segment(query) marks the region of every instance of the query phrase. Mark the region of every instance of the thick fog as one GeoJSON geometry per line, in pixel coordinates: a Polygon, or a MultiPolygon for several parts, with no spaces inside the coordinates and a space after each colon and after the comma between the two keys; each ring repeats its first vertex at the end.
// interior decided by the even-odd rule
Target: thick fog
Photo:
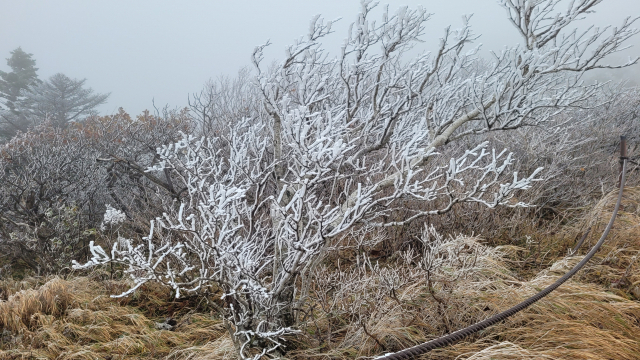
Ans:
{"type": "MultiPolygon", "coordinates": [[[[355,0],[301,1],[297,0],[249,1],[100,1],[68,0],[51,2],[22,0],[4,0],[0,17],[0,57],[7,58],[10,51],[20,46],[36,59],[41,80],[59,72],[74,78],[88,78],[87,85],[100,93],[112,92],[108,102],[99,109],[104,113],[112,113],[120,106],[134,115],[152,106],[152,98],[157,106],[181,107],[186,105],[188,94],[199,91],[208,79],[226,75],[231,77],[243,66],[249,66],[252,48],[269,40],[273,43],[266,53],[268,61],[282,59],[284,46],[306,33],[311,18],[318,13],[328,20],[342,18],[335,27],[335,33],[325,41],[327,49],[337,54],[348,25],[357,15],[360,4],[355,0]]],[[[460,27],[462,14],[474,14],[471,22],[473,30],[481,35],[476,44],[482,44],[483,54],[520,41],[515,28],[508,22],[505,11],[493,0],[465,0],[431,1],[404,0],[388,2],[392,13],[401,5],[420,6],[434,14],[419,50],[433,49],[445,26],[460,27]]],[[[620,24],[625,17],[640,14],[640,0],[606,0],[582,24],[594,23],[599,26],[620,24]]],[[[597,76],[599,80],[626,79],[635,83],[640,73],[640,64],[620,72],[601,71],[597,76]]],[[[614,61],[625,62],[628,57],[640,54],[640,36],[628,44],[636,46],[620,54],[614,61]]],[[[0,69],[8,70],[3,59],[0,69]]]]}

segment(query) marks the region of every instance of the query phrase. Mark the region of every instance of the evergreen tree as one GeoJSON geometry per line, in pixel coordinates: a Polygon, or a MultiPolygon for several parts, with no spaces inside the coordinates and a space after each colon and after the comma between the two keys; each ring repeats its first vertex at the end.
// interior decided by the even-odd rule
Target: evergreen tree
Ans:
{"type": "Polygon", "coordinates": [[[20,110],[20,103],[24,98],[25,93],[28,92],[31,87],[40,83],[37,74],[36,62],[32,57],[33,54],[26,53],[19,47],[11,52],[11,57],[7,58],[7,65],[11,68],[11,72],[0,71],[0,138],[11,138],[18,130],[25,131],[28,127],[28,121],[24,115],[20,110]]]}
{"type": "Polygon", "coordinates": [[[55,126],[64,127],[70,122],[81,120],[84,117],[95,113],[95,108],[100,105],[105,103],[110,94],[95,94],[91,88],[84,87],[86,79],[72,79],[61,73],[57,73],[45,81],[37,85],[30,88],[22,105],[28,118],[35,123],[40,122],[46,119],[52,122],[55,126]]]}
{"type": "Polygon", "coordinates": [[[7,59],[7,65],[11,68],[11,72],[0,71],[0,95],[4,100],[2,104],[9,110],[17,114],[18,112],[18,106],[17,104],[23,92],[31,86],[40,82],[36,73],[38,69],[35,66],[36,62],[32,57],[33,54],[28,54],[19,47],[11,52],[11,57],[7,59]]]}

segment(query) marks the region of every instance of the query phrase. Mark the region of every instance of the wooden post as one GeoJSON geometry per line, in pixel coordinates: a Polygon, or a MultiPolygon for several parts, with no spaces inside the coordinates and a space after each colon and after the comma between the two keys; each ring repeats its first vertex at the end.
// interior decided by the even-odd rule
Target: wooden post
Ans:
{"type": "Polygon", "coordinates": [[[628,159],[627,153],[626,136],[621,136],[620,139],[620,167],[619,174],[618,187],[620,187],[621,179],[623,168],[623,164],[624,160],[628,159]]]}

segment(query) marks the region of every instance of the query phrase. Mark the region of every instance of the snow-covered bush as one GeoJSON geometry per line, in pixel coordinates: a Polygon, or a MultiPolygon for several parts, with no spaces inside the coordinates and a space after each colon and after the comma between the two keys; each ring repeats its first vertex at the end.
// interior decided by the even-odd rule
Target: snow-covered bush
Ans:
{"type": "Polygon", "coordinates": [[[45,122],[26,133],[17,135],[10,141],[0,147],[0,250],[13,262],[23,263],[35,273],[42,275],[55,273],[70,266],[67,262],[83,253],[91,236],[84,232],[96,226],[91,218],[91,209],[99,206],[104,199],[102,189],[103,172],[95,161],[96,154],[76,129],[58,129],[45,122]]]}
{"type": "Polygon", "coordinates": [[[100,229],[104,232],[108,227],[111,228],[120,224],[126,220],[126,214],[120,210],[114,208],[109,204],[106,205],[106,210],[104,214],[102,224],[101,222],[100,229]]]}
{"type": "MultiPolygon", "coordinates": [[[[114,262],[123,264],[135,284],[124,296],[151,280],[174,288],[176,296],[195,293],[220,294],[220,302],[212,301],[212,306],[218,306],[242,360],[282,356],[287,335],[297,334],[296,313],[308,299],[310,272],[319,264],[328,247],[355,231],[362,233],[397,226],[450,211],[457,203],[474,202],[490,207],[501,205],[526,206],[512,198],[516,192],[530,188],[542,169],[536,168],[524,175],[508,171],[515,159],[507,150],[489,148],[488,141],[472,144],[448,159],[438,155],[449,144],[467,141],[475,135],[530,126],[546,126],[557,113],[575,106],[598,106],[589,101],[601,85],[585,85],[581,79],[585,71],[605,66],[600,60],[621,48],[621,43],[635,33],[630,20],[617,29],[591,29],[579,37],[566,28],[600,0],[573,2],[566,15],[551,16],[558,1],[500,1],[523,36],[525,45],[506,48],[487,65],[467,46],[475,40],[466,17],[461,30],[446,29],[438,50],[407,60],[405,54],[419,42],[429,16],[424,9],[401,9],[393,16],[385,9],[380,22],[370,21],[375,4],[363,0],[361,13],[352,25],[338,57],[330,57],[319,41],[331,32],[331,23],[314,17],[308,35],[288,47],[285,61],[267,71],[260,66],[264,45],[255,49],[253,58],[257,71],[255,85],[261,98],[253,99],[266,109],[251,118],[237,119],[209,129],[205,138],[186,135],[174,144],[163,144],[146,174],[167,179],[159,185],[173,189],[174,204],[167,204],[164,214],[152,222],[149,235],[141,241],[121,239],[110,251],[91,243],[92,258],[87,264],[74,264],[77,269],[114,262]],[[405,198],[436,206],[411,209],[404,219],[387,221],[405,198]]],[[[439,257],[430,262],[437,267],[439,257]]]]}

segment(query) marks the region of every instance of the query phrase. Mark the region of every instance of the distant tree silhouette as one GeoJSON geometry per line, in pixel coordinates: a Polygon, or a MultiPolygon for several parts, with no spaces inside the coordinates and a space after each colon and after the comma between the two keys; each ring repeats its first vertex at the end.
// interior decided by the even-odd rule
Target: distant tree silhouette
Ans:
{"type": "Polygon", "coordinates": [[[55,126],[64,127],[70,122],[77,121],[84,116],[95,114],[95,108],[100,105],[105,103],[110,94],[94,94],[92,89],[84,87],[86,79],[72,79],[61,73],[57,73],[45,81],[31,88],[26,94],[26,98],[23,105],[30,118],[34,121],[39,121],[50,120],[55,126]]]}
{"type": "Polygon", "coordinates": [[[24,97],[25,92],[31,87],[40,83],[37,74],[36,61],[32,58],[33,54],[26,53],[19,47],[11,52],[11,57],[7,59],[7,65],[11,68],[11,72],[0,71],[0,138],[11,138],[18,130],[25,131],[28,126],[28,121],[24,115],[20,110],[20,104],[24,97]]]}

